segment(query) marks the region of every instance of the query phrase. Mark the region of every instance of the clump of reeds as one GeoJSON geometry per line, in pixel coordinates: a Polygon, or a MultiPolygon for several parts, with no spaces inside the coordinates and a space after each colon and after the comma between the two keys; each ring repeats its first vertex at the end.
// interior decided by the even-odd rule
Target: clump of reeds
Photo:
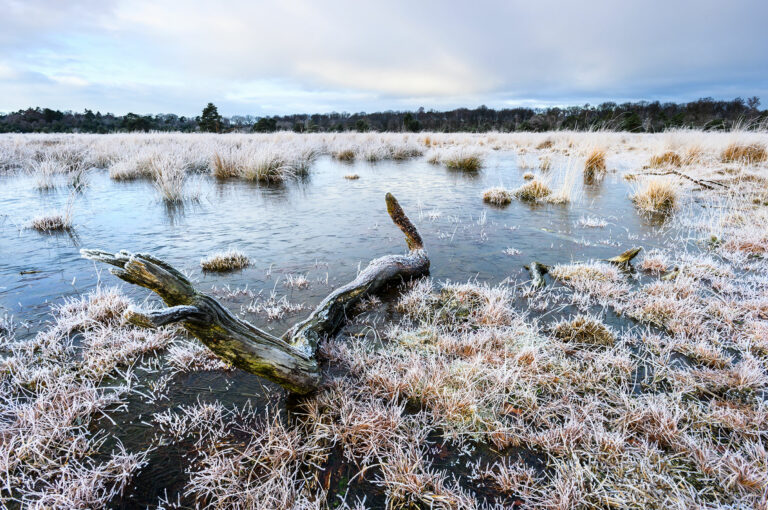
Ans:
{"type": "Polygon", "coordinates": [[[212,155],[211,166],[211,172],[213,176],[220,179],[224,179],[236,177],[240,176],[240,167],[238,159],[233,151],[218,150],[212,155]]]}
{"type": "Polygon", "coordinates": [[[597,318],[587,315],[578,315],[570,320],[564,320],[556,324],[553,328],[553,332],[554,336],[564,341],[600,345],[613,345],[615,338],[614,333],[597,318]]]}
{"type": "Polygon", "coordinates": [[[756,163],[768,160],[768,152],[765,145],[760,143],[744,144],[733,143],[724,149],[721,154],[721,161],[727,163],[735,162],[750,163],[756,163]]]}
{"type": "Polygon", "coordinates": [[[482,166],[482,159],[479,153],[472,152],[461,149],[452,151],[445,155],[441,159],[442,163],[447,167],[451,169],[469,172],[473,172],[479,170],[482,166]]]}
{"type": "Polygon", "coordinates": [[[139,170],[134,160],[127,159],[123,159],[113,162],[109,167],[109,174],[111,179],[122,181],[133,180],[144,176],[139,170]]]}
{"type": "Polygon", "coordinates": [[[546,202],[557,204],[566,204],[572,202],[577,198],[576,193],[578,191],[577,184],[578,175],[579,171],[577,166],[569,163],[561,173],[560,177],[561,181],[558,188],[546,197],[546,202]]]}
{"type": "Polygon", "coordinates": [[[39,160],[33,160],[32,166],[35,177],[35,184],[37,189],[42,190],[49,190],[56,187],[56,180],[57,176],[66,172],[66,167],[57,159],[50,156],[46,156],[39,160]]]}
{"type": "Polygon", "coordinates": [[[512,194],[518,199],[526,201],[536,201],[541,200],[549,196],[552,192],[549,186],[541,180],[534,179],[516,189],[512,194]]]}
{"type": "Polygon", "coordinates": [[[484,202],[499,206],[507,205],[512,202],[513,195],[510,191],[502,187],[495,187],[484,191],[483,196],[484,202]]]}
{"type": "Polygon", "coordinates": [[[436,149],[432,149],[427,152],[425,156],[428,163],[435,165],[440,164],[441,158],[441,152],[436,149]]]}
{"type": "Polygon", "coordinates": [[[423,152],[421,148],[415,145],[411,144],[395,144],[390,147],[389,153],[389,157],[394,160],[403,160],[421,156],[423,152]]]}
{"type": "Polygon", "coordinates": [[[524,180],[532,180],[535,178],[535,174],[531,172],[525,172],[522,177],[523,177],[524,180]]]}
{"type": "Polygon", "coordinates": [[[64,209],[38,215],[31,220],[28,227],[41,232],[48,232],[67,231],[71,229],[73,225],[72,220],[72,215],[75,197],[74,192],[71,192],[66,205],[64,209]]]}
{"type": "Polygon", "coordinates": [[[332,157],[340,161],[344,161],[349,162],[354,160],[356,156],[355,150],[350,148],[345,148],[336,150],[331,153],[332,157]]]}
{"type": "Polygon", "coordinates": [[[606,171],[606,151],[602,149],[594,149],[587,157],[584,168],[584,178],[588,181],[598,180],[606,171]]]}
{"type": "Polygon", "coordinates": [[[204,271],[221,272],[236,270],[246,268],[250,263],[250,259],[243,253],[231,247],[229,250],[215,253],[201,259],[200,263],[201,267],[204,271]]]}
{"type": "Polygon", "coordinates": [[[650,167],[656,167],[671,166],[678,167],[682,165],[683,161],[679,154],[673,151],[668,151],[661,154],[652,156],[650,159],[650,167]]]}
{"type": "Polygon", "coordinates": [[[241,171],[242,177],[248,180],[266,183],[278,183],[282,182],[294,174],[293,168],[289,165],[279,149],[275,147],[269,147],[255,150],[248,153],[243,164],[241,171]]]}
{"type": "Polygon", "coordinates": [[[186,167],[183,160],[179,154],[173,153],[165,153],[155,156],[149,163],[155,186],[164,201],[168,203],[179,203],[184,201],[186,197],[184,189],[187,177],[186,172],[186,167]]]}
{"type": "Polygon", "coordinates": [[[357,174],[355,173],[353,174],[348,174],[344,175],[344,178],[348,180],[356,180],[360,178],[361,177],[357,174]]]}
{"type": "Polygon", "coordinates": [[[40,215],[32,219],[30,223],[30,228],[43,232],[61,231],[68,230],[72,227],[71,219],[67,215],[57,212],[40,215]]]}
{"type": "Polygon", "coordinates": [[[553,147],[554,143],[552,139],[547,138],[536,146],[536,149],[542,150],[543,149],[548,149],[553,147]]]}
{"type": "Polygon", "coordinates": [[[676,207],[678,194],[675,181],[664,177],[653,177],[644,180],[635,190],[632,199],[636,206],[643,211],[654,213],[667,213],[671,211],[676,207]]]}
{"type": "Polygon", "coordinates": [[[542,171],[549,171],[552,167],[552,159],[548,156],[541,156],[543,157],[539,157],[539,169],[542,171]]]}

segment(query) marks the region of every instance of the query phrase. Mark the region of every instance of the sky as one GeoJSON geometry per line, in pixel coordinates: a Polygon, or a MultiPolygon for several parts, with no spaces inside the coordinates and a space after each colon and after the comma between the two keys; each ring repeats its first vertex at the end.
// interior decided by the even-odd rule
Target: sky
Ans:
{"type": "Polygon", "coordinates": [[[215,103],[223,115],[252,115],[428,109],[444,110],[459,107],[502,107],[596,104],[605,101],[652,100],[686,102],[700,97],[729,98],[759,96],[768,107],[768,0],[598,0],[564,1],[345,0],[215,1],[167,0],[0,0],[0,112],[35,106],[81,111],[197,114],[208,101],[215,103]]]}

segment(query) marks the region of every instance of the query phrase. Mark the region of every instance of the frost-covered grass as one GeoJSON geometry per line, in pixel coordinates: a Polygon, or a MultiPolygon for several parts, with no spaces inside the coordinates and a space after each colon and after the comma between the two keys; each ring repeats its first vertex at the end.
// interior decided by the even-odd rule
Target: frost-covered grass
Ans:
{"type": "Polygon", "coordinates": [[[0,488],[0,503],[11,506],[55,508],[87,508],[102,507],[127,487],[135,473],[145,465],[147,450],[128,452],[118,440],[115,447],[104,447],[110,436],[99,430],[98,419],[123,406],[135,383],[135,374],[129,368],[142,358],[162,349],[170,340],[173,331],[166,328],[149,331],[121,325],[121,313],[128,305],[127,299],[115,289],[99,289],[79,299],[68,301],[54,310],[54,322],[31,339],[10,342],[0,363],[0,464],[3,482],[0,488]],[[82,338],[75,344],[74,334],[82,338]]]}
{"type": "Polygon", "coordinates": [[[506,189],[502,187],[495,187],[484,191],[483,196],[484,202],[499,206],[507,205],[507,204],[511,203],[513,197],[513,193],[506,189]]]}
{"type": "MultiPolygon", "coordinates": [[[[54,309],[51,322],[30,339],[17,340],[9,319],[0,325],[0,450],[0,503],[11,507],[72,508],[117,505],[153,448],[183,448],[185,470],[163,507],[179,499],[183,506],[206,508],[352,508],[356,503],[345,489],[372,495],[361,507],[504,508],[762,508],[768,496],[768,412],[765,397],[768,391],[768,210],[765,206],[768,169],[757,153],[730,148],[765,144],[765,133],[709,133],[683,131],[652,135],[598,133],[246,135],[117,135],[113,138],[57,136],[60,145],[87,144],[85,160],[119,168],[124,146],[141,141],[148,153],[176,147],[185,176],[212,162],[214,150],[221,155],[221,178],[243,178],[240,162],[254,146],[274,148],[287,163],[288,147],[312,147],[327,158],[334,150],[353,150],[358,161],[395,158],[394,145],[402,145],[403,157],[420,157],[408,147],[425,147],[424,161],[455,150],[525,151],[530,159],[552,157],[545,193],[530,188],[534,202],[578,186],[558,177],[563,157],[581,157],[594,147],[604,148],[606,165],[614,158],[633,157],[630,172],[662,172],[672,169],[711,183],[709,189],[674,176],[674,215],[667,219],[663,249],[645,249],[630,268],[556,251],[543,289],[533,291],[515,284],[515,270],[541,254],[493,248],[510,281],[501,284],[412,282],[396,298],[370,299],[348,314],[350,329],[321,343],[322,385],[314,395],[291,402],[291,414],[283,412],[287,395],[270,389],[268,408],[219,403],[200,387],[198,404],[167,402],[142,418],[157,434],[139,447],[104,441],[114,410],[130,410],[130,399],[158,399],[165,386],[195,370],[233,370],[198,342],[173,329],[141,330],[122,322],[122,313],[131,302],[116,290],[102,290],[54,309]],[[653,156],[678,154],[680,166],[672,156],[644,169],[653,156]],[[386,308],[386,319],[365,320],[386,308]]],[[[234,299],[249,299],[238,311],[258,315],[278,330],[283,319],[306,309],[273,292],[267,296],[245,289],[219,291],[234,299]]],[[[588,208],[574,213],[567,221],[591,228],[625,224],[614,212],[588,208]]],[[[33,142],[2,148],[7,168],[47,149],[33,142]]],[[[665,192],[646,192],[634,200],[641,212],[665,210],[665,192]]],[[[275,288],[306,288],[308,277],[294,273],[275,283],[275,288]]],[[[66,149],[57,160],[77,162],[80,151],[66,149]]],[[[606,179],[599,187],[624,185],[620,179],[606,179]]],[[[638,176],[638,186],[661,176],[638,176]]],[[[552,207],[557,214],[571,213],[566,207],[552,207]]],[[[541,177],[521,184],[544,183],[541,177]]]]}
{"type": "Polygon", "coordinates": [[[651,177],[643,180],[636,188],[632,196],[632,200],[639,209],[646,212],[655,213],[669,213],[676,207],[678,200],[678,186],[677,181],[666,177],[651,177]]]}
{"type": "Polygon", "coordinates": [[[250,264],[250,260],[247,255],[231,247],[230,249],[212,254],[204,258],[200,262],[201,268],[205,271],[221,272],[242,269],[246,267],[250,264]]]}

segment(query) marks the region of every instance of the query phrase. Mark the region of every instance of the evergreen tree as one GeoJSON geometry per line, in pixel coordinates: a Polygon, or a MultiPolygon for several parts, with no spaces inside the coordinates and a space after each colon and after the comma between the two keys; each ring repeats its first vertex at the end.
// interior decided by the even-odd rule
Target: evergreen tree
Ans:
{"type": "Polygon", "coordinates": [[[221,123],[222,117],[218,112],[217,107],[212,103],[208,103],[206,107],[203,109],[201,117],[198,118],[198,124],[201,131],[212,132],[221,132],[221,123]]]}

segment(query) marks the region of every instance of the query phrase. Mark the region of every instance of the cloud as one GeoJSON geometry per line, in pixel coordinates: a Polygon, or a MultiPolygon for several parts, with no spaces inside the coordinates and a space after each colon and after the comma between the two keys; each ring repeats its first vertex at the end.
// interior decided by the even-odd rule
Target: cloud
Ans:
{"type": "Polygon", "coordinates": [[[216,102],[224,113],[284,113],[300,111],[363,110],[471,105],[558,104],[649,98],[684,100],[704,96],[763,95],[768,89],[768,34],[761,25],[768,15],[768,4],[760,0],[746,0],[729,4],[711,0],[624,2],[597,0],[580,2],[499,0],[456,3],[394,0],[378,3],[335,0],[232,1],[225,4],[185,0],[21,1],[0,0],[4,17],[0,21],[0,111],[38,104],[62,108],[91,108],[116,111],[195,113],[208,100],[216,102]]]}

